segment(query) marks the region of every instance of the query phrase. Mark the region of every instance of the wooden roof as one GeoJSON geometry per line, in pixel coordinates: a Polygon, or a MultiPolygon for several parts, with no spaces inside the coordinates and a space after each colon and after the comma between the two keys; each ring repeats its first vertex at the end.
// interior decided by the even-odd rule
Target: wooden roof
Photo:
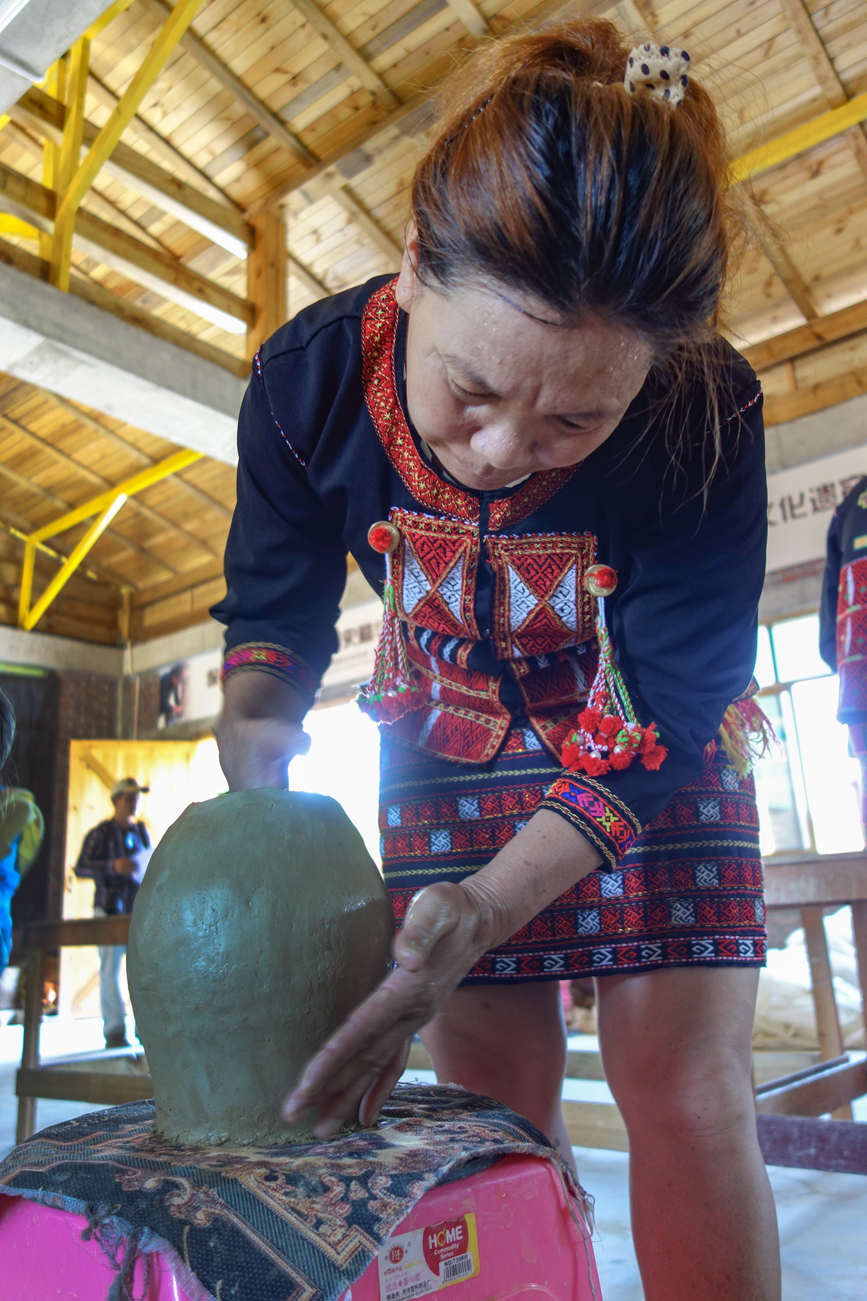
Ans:
{"type": "MultiPolygon", "coordinates": [[[[286,220],[288,312],[398,265],[410,177],[430,119],[429,100],[457,55],[480,40],[544,18],[564,6],[515,0],[204,0],[80,205],[71,252],[71,290],[242,375],[257,331],[269,325],[244,251],[277,213],[286,220]]],[[[729,335],[750,356],[764,380],[769,422],[788,420],[867,391],[867,132],[859,123],[754,175],[748,206],[751,242],[736,271],[726,308],[729,335]]],[[[573,9],[609,16],[627,29],[689,48],[696,74],[715,92],[735,160],[867,92],[867,5],[861,0],[579,0],[573,9]]],[[[197,621],[220,590],[219,563],[233,500],[233,472],[227,465],[204,459],[130,499],[37,627],[112,643],[122,628],[136,640],[197,621]]],[[[0,375],[0,621],[16,622],[21,537],[174,450],[163,439],[0,375]]],[[[52,78],[23,96],[0,131],[0,209],[47,231],[40,241],[8,219],[0,235],[0,259],[49,279],[50,234],[56,201],[45,167],[45,141],[58,140],[68,111],[52,78]]],[[[83,144],[92,142],[127,89],[170,12],[163,0],[130,0],[92,40],[84,100],[83,144]]],[[[57,558],[41,552],[35,589],[57,570],[57,558]]],[[[49,544],[66,555],[84,529],[79,525],[49,544]]]]}

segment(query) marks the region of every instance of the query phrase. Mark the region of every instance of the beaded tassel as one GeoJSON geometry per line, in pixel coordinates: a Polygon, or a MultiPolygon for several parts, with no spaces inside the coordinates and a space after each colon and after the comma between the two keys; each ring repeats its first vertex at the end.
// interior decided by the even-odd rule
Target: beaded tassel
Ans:
{"type": "Polygon", "coordinates": [[[612,770],[628,769],[636,757],[647,770],[658,769],[669,751],[659,743],[659,735],[655,723],[644,726],[638,722],[625,685],[614,658],[613,649],[605,621],[604,596],[598,595],[597,631],[599,651],[599,663],[585,709],[578,716],[578,727],[568,738],[561,749],[561,760],[565,768],[571,771],[582,771],[591,776],[600,776],[612,770]]]}
{"type": "Polygon", "coordinates": [[[734,701],[726,710],[719,732],[723,747],[729,759],[739,776],[744,777],[751,771],[756,761],[765,755],[777,738],[770,721],[755,701],[746,696],[734,701]]]}
{"type": "Polygon", "coordinates": [[[372,678],[359,690],[357,701],[362,710],[377,721],[391,723],[423,704],[423,695],[409,662],[402,624],[397,613],[391,557],[400,540],[398,529],[388,522],[383,521],[372,525],[368,533],[368,541],[372,549],[385,556],[385,582],[383,590],[383,614],[382,629],[376,651],[372,678]]]}

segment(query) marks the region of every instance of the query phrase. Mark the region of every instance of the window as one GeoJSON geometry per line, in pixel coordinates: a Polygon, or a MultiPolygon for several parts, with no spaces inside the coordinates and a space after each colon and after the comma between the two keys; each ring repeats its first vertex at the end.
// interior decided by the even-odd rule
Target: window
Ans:
{"type": "Polygon", "coordinates": [[[368,851],[376,863],[380,862],[378,821],[379,733],[376,724],[360,711],[355,700],[339,704],[317,707],[306,716],[303,726],[312,739],[308,753],[292,760],[289,770],[289,785],[292,790],[327,794],[339,802],[364,839],[368,851]]]}
{"type": "Polygon", "coordinates": [[[761,822],[761,847],[764,855],[803,851],[836,853],[861,850],[864,846],[859,797],[860,766],[848,753],[848,729],[836,721],[837,681],[819,656],[817,614],[782,620],[761,628],[755,674],[761,689],[759,701],[773,724],[779,743],[757,764],[755,774],[761,822]]]}

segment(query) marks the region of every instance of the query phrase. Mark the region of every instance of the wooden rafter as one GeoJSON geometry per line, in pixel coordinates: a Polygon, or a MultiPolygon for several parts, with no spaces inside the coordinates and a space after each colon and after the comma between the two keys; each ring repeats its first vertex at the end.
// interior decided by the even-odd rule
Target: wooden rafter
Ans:
{"type": "Polygon", "coordinates": [[[471,34],[481,39],[492,34],[490,26],[477,4],[472,0],[447,0],[449,6],[471,34]]]}
{"type": "MultiPolygon", "coordinates": [[[[44,503],[51,506],[54,513],[57,509],[67,512],[70,508],[70,502],[35,483],[30,479],[4,464],[0,463],[0,475],[21,488],[30,492],[44,503]]],[[[109,529],[108,534],[117,545],[122,549],[139,555],[150,564],[174,577],[180,572],[176,567],[149,551],[143,546],[115,530],[109,529]]],[[[111,572],[107,566],[101,562],[101,567],[111,572]]]]}
{"type": "Polygon", "coordinates": [[[755,198],[750,194],[743,196],[750,229],[776,274],[807,321],[815,320],[819,313],[809,287],[794,264],[783,238],[770,221],[755,198]]]}
{"type": "MultiPolygon", "coordinates": [[[[197,34],[188,28],[181,41],[182,47],[198,61],[222,87],[244,106],[266,133],[284,148],[304,162],[309,164],[317,161],[315,156],[304,144],[244,83],[207,45],[197,34]]],[[[169,10],[162,0],[141,0],[156,16],[163,22],[169,10]]]]}
{"type": "MultiPolygon", "coordinates": [[[[111,482],[89,467],[40,436],[19,421],[4,413],[0,413],[0,425],[34,445],[51,458],[102,490],[108,492],[114,490],[111,482]]],[[[152,507],[136,498],[131,498],[130,509],[160,528],[164,535],[177,533],[190,544],[212,556],[219,558],[221,551],[152,507]]],[[[152,544],[157,539],[151,539],[152,544]]]]}
{"type": "Polygon", "coordinates": [[[385,105],[391,107],[399,104],[399,99],[346,38],[335,24],[318,6],[314,0],[291,0],[293,6],[336,54],[345,68],[353,75],[385,105]]]}
{"type": "MultiPolygon", "coordinates": [[[[248,323],[252,310],[246,300],[187,267],[178,259],[131,236],[83,209],[79,209],[75,226],[76,243],[86,250],[95,251],[97,259],[119,270],[165,297],[226,328],[232,329],[236,321],[248,323]]],[[[12,208],[44,229],[49,229],[57,210],[57,197],[54,192],[0,163],[0,194],[12,208]]]]}
{"type": "Polygon", "coordinates": [[[817,350],[826,345],[867,331],[867,300],[815,320],[745,349],[745,355],[756,370],[763,370],[817,350]]]}
{"type": "MultiPolygon", "coordinates": [[[[244,256],[249,235],[248,224],[239,210],[226,201],[219,203],[120,141],[104,165],[105,172],[211,240],[226,245],[228,235],[235,256],[244,256]]],[[[57,140],[61,138],[65,116],[64,105],[34,86],[9,110],[13,121],[26,124],[57,140]]],[[[85,118],[82,132],[84,144],[89,147],[97,137],[100,128],[85,118]]]]}
{"type": "MultiPolygon", "coordinates": [[[[847,102],[849,97],[824,44],[813,22],[811,14],[803,0],[781,0],[782,7],[798,37],[799,46],[809,59],[815,75],[829,108],[835,108],[847,102]]],[[[846,137],[852,148],[859,166],[867,179],[867,134],[862,123],[846,131],[846,137]]]]}
{"type": "MultiPolygon", "coordinates": [[[[89,413],[62,396],[52,392],[39,390],[50,403],[87,428],[98,437],[107,441],[143,465],[152,466],[157,465],[157,460],[146,453],[134,443],[122,436],[89,413]]],[[[176,472],[172,478],[172,484],[180,488],[190,497],[205,507],[219,514],[225,519],[230,519],[233,511],[224,504],[185,478],[183,472],[176,472]]]]}

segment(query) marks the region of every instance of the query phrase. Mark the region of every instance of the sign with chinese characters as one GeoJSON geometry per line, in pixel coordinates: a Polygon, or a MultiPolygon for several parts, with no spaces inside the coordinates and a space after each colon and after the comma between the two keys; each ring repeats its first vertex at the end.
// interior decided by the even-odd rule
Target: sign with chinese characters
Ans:
{"type": "Polygon", "coordinates": [[[824,558],[827,532],[834,511],[851,489],[867,472],[867,445],[854,448],[768,475],[768,572],[824,558]]]}

